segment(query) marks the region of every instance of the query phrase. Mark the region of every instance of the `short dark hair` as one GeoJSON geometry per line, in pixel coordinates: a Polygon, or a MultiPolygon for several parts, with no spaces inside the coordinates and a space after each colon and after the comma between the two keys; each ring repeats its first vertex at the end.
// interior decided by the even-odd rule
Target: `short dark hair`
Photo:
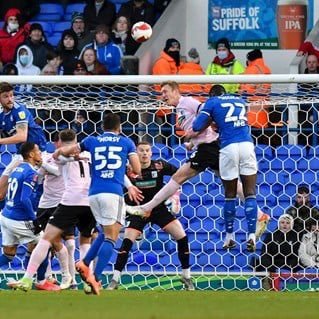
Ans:
{"type": "Polygon", "coordinates": [[[26,160],[28,159],[30,154],[34,149],[36,144],[32,142],[25,142],[21,144],[20,148],[20,152],[24,160],[26,160]]]}
{"type": "Polygon", "coordinates": [[[141,145],[147,145],[151,147],[152,146],[150,142],[146,141],[139,141],[137,145],[137,147],[141,145]]]}
{"type": "Polygon", "coordinates": [[[76,134],[74,130],[70,129],[66,129],[62,130],[59,134],[59,139],[63,142],[71,142],[75,140],[76,136],[76,134]]]}
{"type": "Polygon", "coordinates": [[[111,131],[119,129],[121,124],[121,119],[119,115],[115,113],[109,113],[105,115],[103,119],[103,130],[106,131],[111,131]]]}
{"type": "Polygon", "coordinates": [[[0,85],[0,94],[6,92],[14,91],[13,90],[14,88],[13,87],[10,83],[6,82],[1,82],[0,85]]]}
{"type": "Polygon", "coordinates": [[[297,191],[299,195],[300,194],[304,193],[309,194],[310,192],[309,187],[305,185],[301,185],[303,186],[299,186],[297,191]]]}
{"type": "Polygon", "coordinates": [[[212,86],[209,92],[209,96],[211,97],[216,96],[220,96],[226,93],[226,92],[225,88],[221,85],[220,85],[217,84],[212,86]]]}

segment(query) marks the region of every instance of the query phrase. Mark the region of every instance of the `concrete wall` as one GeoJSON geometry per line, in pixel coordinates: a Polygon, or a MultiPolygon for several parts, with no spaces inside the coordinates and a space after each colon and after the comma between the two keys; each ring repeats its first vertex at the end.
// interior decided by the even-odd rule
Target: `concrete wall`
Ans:
{"type": "MultiPolygon", "coordinates": [[[[140,74],[150,74],[152,65],[165,45],[166,39],[173,37],[177,39],[181,42],[181,51],[182,55],[186,55],[188,51],[191,47],[196,47],[200,54],[202,67],[205,69],[215,55],[215,50],[208,48],[208,18],[207,14],[208,6],[208,0],[173,0],[154,28],[152,38],[141,46],[137,54],[140,58],[140,74]]],[[[294,50],[263,50],[264,58],[274,74],[282,74],[289,73],[289,65],[297,52],[294,50]]],[[[245,65],[247,50],[233,50],[236,57],[245,65]]],[[[319,0],[314,0],[315,6],[314,19],[315,23],[319,18],[319,0]]]]}

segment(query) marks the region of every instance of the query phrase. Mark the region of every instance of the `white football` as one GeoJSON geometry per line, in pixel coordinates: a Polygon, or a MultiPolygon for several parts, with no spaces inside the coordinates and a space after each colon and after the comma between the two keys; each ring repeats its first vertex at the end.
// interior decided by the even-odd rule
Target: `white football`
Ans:
{"type": "Polygon", "coordinates": [[[136,23],[135,23],[132,28],[131,31],[132,38],[136,41],[140,43],[147,41],[151,36],[152,34],[152,28],[148,23],[141,21],[136,23]]]}

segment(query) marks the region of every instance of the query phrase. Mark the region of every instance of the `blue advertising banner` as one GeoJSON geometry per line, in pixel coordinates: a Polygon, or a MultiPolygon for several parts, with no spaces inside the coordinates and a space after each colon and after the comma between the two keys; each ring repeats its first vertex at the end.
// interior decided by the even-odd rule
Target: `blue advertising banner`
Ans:
{"type": "Polygon", "coordinates": [[[217,40],[226,36],[231,43],[233,49],[252,49],[256,48],[265,49],[298,49],[300,45],[306,38],[307,34],[313,28],[313,14],[314,0],[213,0],[209,0],[208,17],[208,42],[210,48],[214,48],[217,40]]]}

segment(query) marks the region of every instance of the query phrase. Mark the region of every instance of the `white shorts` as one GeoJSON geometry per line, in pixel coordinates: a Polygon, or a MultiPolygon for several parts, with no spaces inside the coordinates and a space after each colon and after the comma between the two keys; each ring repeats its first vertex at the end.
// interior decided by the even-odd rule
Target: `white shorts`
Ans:
{"type": "Polygon", "coordinates": [[[237,178],[241,175],[247,175],[245,176],[253,175],[257,173],[257,162],[255,153],[254,148],[254,144],[251,142],[242,142],[238,143],[233,143],[228,145],[220,150],[220,156],[219,165],[220,175],[223,180],[232,180],[237,178]]]}
{"type": "Polygon", "coordinates": [[[116,194],[108,193],[102,193],[98,194],[89,196],[89,201],[91,209],[96,221],[102,226],[106,226],[114,224],[117,222],[124,226],[126,211],[125,206],[124,197],[116,194]]]}
{"type": "Polygon", "coordinates": [[[2,174],[2,176],[9,176],[14,168],[18,165],[23,161],[23,159],[22,155],[18,154],[15,154],[12,158],[11,162],[7,165],[2,174]]]}
{"type": "Polygon", "coordinates": [[[33,226],[32,221],[20,221],[9,219],[5,217],[0,214],[0,221],[2,236],[2,246],[13,246],[22,244],[26,244],[31,242],[38,243],[40,236],[33,233],[32,228],[33,226]]]}

